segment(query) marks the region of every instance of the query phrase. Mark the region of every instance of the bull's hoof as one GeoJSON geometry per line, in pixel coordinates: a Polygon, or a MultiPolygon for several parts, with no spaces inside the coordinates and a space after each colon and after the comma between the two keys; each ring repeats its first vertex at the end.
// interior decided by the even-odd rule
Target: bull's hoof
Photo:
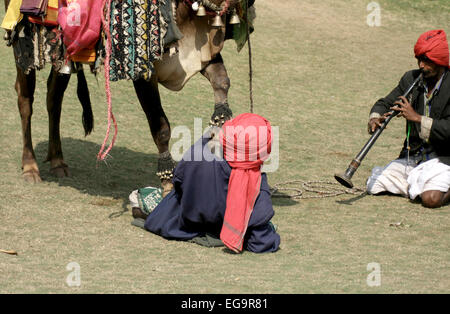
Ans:
{"type": "Polygon", "coordinates": [[[39,171],[35,170],[29,170],[22,173],[22,177],[25,182],[33,184],[42,182],[39,171]]]}
{"type": "Polygon", "coordinates": [[[58,178],[71,177],[71,174],[68,165],[64,164],[58,166],[50,168],[50,173],[58,178]]]}
{"type": "Polygon", "coordinates": [[[216,105],[215,103],[215,108],[214,112],[211,117],[211,119],[209,125],[211,126],[215,126],[220,128],[226,121],[232,118],[232,111],[229,106],[228,103],[217,103],[216,105]]]}
{"type": "Polygon", "coordinates": [[[157,174],[160,179],[163,192],[162,194],[163,198],[173,189],[172,179],[174,170],[176,166],[176,162],[173,159],[169,151],[160,154],[158,161],[158,170],[157,174]]]}
{"type": "Polygon", "coordinates": [[[176,167],[176,163],[173,159],[169,151],[160,154],[158,161],[158,170],[156,174],[160,179],[162,183],[165,180],[171,180],[173,176],[173,171],[176,167]]]}

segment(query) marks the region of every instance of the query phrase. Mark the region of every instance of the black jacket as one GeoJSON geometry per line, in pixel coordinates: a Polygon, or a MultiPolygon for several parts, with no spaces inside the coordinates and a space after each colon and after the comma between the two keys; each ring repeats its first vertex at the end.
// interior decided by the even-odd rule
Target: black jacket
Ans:
{"type": "MultiPolygon", "coordinates": [[[[419,136],[422,123],[408,122],[412,124],[410,136],[411,155],[417,153],[423,148],[428,153],[434,152],[444,164],[450,165],[450,76],[449,71],[446,71],[439,90],[434,96],[431,101],[431,109],[430,116],[433,120],[430,136],[428,142],[424,142],[419,136]]],[[[404,74],[396,88],[388,95],[384,98],[378,100],[372,108],[371,113],[376,112],[382,115],[390,110],[392,105],[409,87],[420,74],[420,70],[412,70],[404,74]]],[[[410,95],[411,99],[411,103],[416,112],[423,115],[424,109],[424,89],[423,84],[418,83],[410,95]]],[[[406,138],[399,158],[404,158],[407,152],[406,147],[406,138]]]]}

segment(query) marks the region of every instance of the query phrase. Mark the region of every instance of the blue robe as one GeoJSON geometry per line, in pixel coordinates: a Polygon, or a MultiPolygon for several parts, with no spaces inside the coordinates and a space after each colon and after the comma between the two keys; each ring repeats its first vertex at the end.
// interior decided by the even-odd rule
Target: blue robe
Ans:
{"type": "MultiPolygon", "coordinates": [[[[205,146],[209,138],[203,137],[188,150],[176,167],[173,180],[174,188],[148,216],[145,223],[145,229],[167,239],[188,240],[198,236],[203,236],[207,233],[219,238],[225,213],[229,179],[231,172],[231,168],[225,160],[216,156],[205,146]]],[[[260,194],[256,200],[246,233],[243,247],[249,251],[258,253],[278,251],[280,242],[280,237],[274,229],[270,221],[274,214],[266,174],[262,173],[260,194]]]]}

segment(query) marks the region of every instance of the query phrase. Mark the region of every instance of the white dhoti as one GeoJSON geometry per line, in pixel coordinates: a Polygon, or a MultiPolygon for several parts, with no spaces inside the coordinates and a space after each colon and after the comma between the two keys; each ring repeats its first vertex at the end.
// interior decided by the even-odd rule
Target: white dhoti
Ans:
{"type": "Polygon", "coordinates": [[[450,189],[450,166],[440,162],[438,158],[435,158],[417,165],[411,161],[408,166],[407,159],[398,159],[391,162],[385,167],[376,167],[372,170],[372,174],[367,181],[367,192],[370,194],[377,194],[383,192],[388,192],[409,197],[413,200],[424,192],[432,190],[438,190],[445,193],[450,189]]]}

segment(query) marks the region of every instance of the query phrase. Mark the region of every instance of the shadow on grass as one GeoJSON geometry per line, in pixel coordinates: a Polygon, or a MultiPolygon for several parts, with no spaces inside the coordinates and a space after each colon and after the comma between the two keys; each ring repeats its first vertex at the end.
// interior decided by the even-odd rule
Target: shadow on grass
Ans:
{"type": "Polygon", "coordinates": [[[352,205],[354,201],[355,202],[358,201],[369,195],[367,192],[365,192],[361,194],[346,200],[340,200],[336,201],[336,203],[344,205],[352,205]]]}
{"type": "Polygon", "coordinates": [[[294,199],[290,198],[289,195],[286,194],[281,192],[277,192],[277,196],[272,196],[272,202],[273,206],[290,206],[297,205],[299,202],[294,199]]]}
{"type": "Polygon", "coordinates": [[[141,152],[137,152],[117,145],[113,147],[110,153],[111,157],[104,162],[97,162],[96,157],[100,149],[100,145],[89,141],[70,138],[63,138],[62,143],[65,161],[69,166],[71,177],[59,178],[52,175],[49,170],[49,164],[43,162],[47,156],[48,141],[38,143],[35,149],[36,156],[43,181],[50,182],[56,182],[61,186],[66,186],[74,188],[89,195],[101,197],[95,204],[102,206],[106,206],[122,202],[122,211],[111,214],[109,218],[114,218],[120,216],[128,210],[127,206],[129,203],[129,194],[135,189],[147,186],[160,186],[160,180],[156,175],[158,154],[146,154],[141,152]]]}
{"type": "MultiPolygon", "coordinates": [[[[50,182],[55,182],[62,186],[74,188],[83,193],[98,197],[100,198],[94,201],[97,206],[110,206],[121,202],[121,211],[110,214],[108,218],[115,218],[119,217],[128,211],[129,195],[135,189],[148,186],[160,187],[160,179],[156,176],[158,155],[138,152],[117,145],[113,147],[110,153],[111,157],[104,162],[97,162],[96,157],[100,149],[100,145],[86,140],[63,138],[62,143],[65,161],[69,166],[71,177],[58,178],[52,175],[49,170],[49,163],[44,163],[48,148],[48,141],[39,142],[35,148],[36,157],[43,181],[50,182]]],[[[298,204],[298,202],[284,195],[272,198],[273,206],[290,206],[298,204]]]]}
{"type": "MultiPolygon", "coordinates": [[[[403,198],[404,200],[405,197],[401,195],[391,193],[386,191],[387,192],[381,192],[375,195],[371,195],[367,193],[367,190],[366,192],[346,200],[342,200],[336,201],[337,203],[345,205],[352,205],[352,203],[360,200],[367,196],[375,197],[382,196],[388,196],[392,197],[403,198]]],[[[421,203],[420,199],[415,198],[417,199],[415,200],[410,200],[409,199],[410,203],[419,204],[421,203]]]]}

